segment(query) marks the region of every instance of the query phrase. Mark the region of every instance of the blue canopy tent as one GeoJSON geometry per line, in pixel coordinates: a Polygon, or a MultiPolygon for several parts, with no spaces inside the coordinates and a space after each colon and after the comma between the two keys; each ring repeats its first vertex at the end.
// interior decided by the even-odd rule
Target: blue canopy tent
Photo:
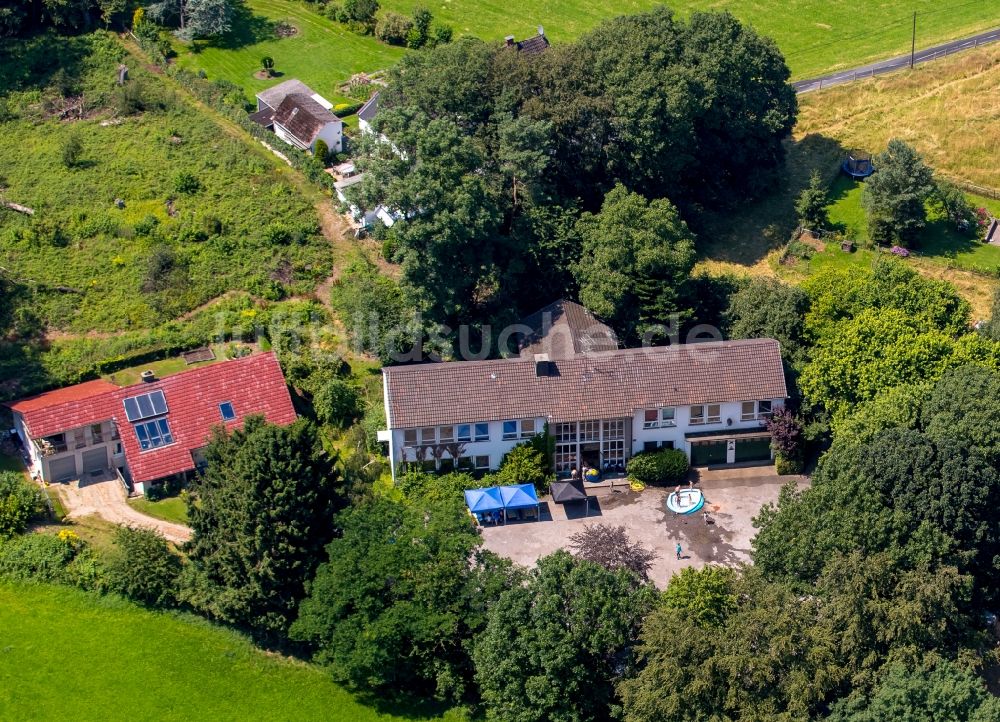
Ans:
{"type": "Polygon", "coordinates": [[[473,489],[464,491],[466,503],[471,513],[475,515],[478,521],[482,521],[482,515],[486,514],[491,515],[504,510],[504,505],[499,487],[488,487],[490,488],[473,489]]]}
{"type": "Polygon", "coordinates": [[[500,486],[499,490],[503,504],[505,519],[507,511],[523,509],[534,508],[536,513],[537,519],[539,508],[539,503],[535,489],[533,484],[522,484],[511,486],[500,486]]]}

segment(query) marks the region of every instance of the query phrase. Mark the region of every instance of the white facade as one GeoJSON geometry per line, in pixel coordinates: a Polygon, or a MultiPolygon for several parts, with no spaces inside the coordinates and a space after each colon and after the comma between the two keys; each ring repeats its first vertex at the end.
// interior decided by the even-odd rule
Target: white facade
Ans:
{"type": "MultiPolygon", "coordinates": [[[[555,443],[555,469],[562,475],[586,465],[613,473],[635,454],[656,448],[675,448],[683,451],[693,463],[708,457],[708,463],[737,463],[741,445],[756,441],[754,452],[759,455],[768,434],[764,428],[764,418],[784,405],[784,398],[734,402],[637,409],[631,418],[613,418],[566,422],[544,417],[520,419],[462,422],[449,425],[409,429],[393,429],[381,432],[378,440],[388,442],[390,462],[394,476],[401,462],[418,463],[430,468],[447,470],[453,467],[452,453],[458,452],[460,468],[485,472],[498,468],[505,454],[518,444],[543,431],[547,422],[555,443]]],[[[389,414],[387,390],[384,386],[386,410],[389,414]]]]}
{"type": "Polygon", "coordinates": [[[343,148],[343,140],[342,136],[343,122],[338,120],[326,123],[312,142],[308,145],[296,137],[287,129],[279,123],[274,122],[274,131],[277,136],[289,144],[302,150],[314,151],[317,141],[322,139],[327,145],[331,152],[340,153],[343,148]]]}
{"type": "Polygon", "coordinates": [[[28,435],[21,413],[14,413],[14,428],[27,452],[29,472],[33,476],[48,482],[55,482],[78,478],[89,473],[117,470],[121,471],[127,468],[123,448],[116,425],[110,420],[77,428],[36,441],[28,435]]]}

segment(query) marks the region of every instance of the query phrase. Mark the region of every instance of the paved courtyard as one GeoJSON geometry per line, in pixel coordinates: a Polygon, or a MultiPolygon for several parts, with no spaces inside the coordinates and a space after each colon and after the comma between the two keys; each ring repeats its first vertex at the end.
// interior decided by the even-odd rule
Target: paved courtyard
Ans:
{"type": "Polygon", "coordinates": [[[638,494],[626,488],[588,490],[594,497],[590,503],[590,514],[585,516],[584,504],[572,504],[565,508],[544,497],[539,521],[512,522],[506,525],[483,527],[483,535],[486,548],[526,566],[532,566],[537,559],[565,546],[569,537],[589,522],[625,526],[630,538],[641,542],[657,554],[650,575],[656,586],[665,587],[671,575],[685,566],[700,567],[708,563],[727,564],[749,561],[750,541],[755,532],[751,520],[765,503],[776,501],[782,485],[794,480],[801,487],[808,483],[804,477],[776,476],[772,467],[742,468],[696,472],[697,486],[703,490],[711,523],[707,523],[701,512],[690,516],[677,516],[666,510],[665,502],[669,489],[649,488],[638,494]],[[682,546],[682,558],[677,561],[675,547],[679,541],[682,546]]]}

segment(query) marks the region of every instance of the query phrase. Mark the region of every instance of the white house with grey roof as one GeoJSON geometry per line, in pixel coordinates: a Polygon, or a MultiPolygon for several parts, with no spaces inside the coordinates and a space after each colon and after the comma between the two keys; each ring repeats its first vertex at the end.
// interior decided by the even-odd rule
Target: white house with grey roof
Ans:
{"type": "Polygon", "coordinates": [[[772,459],[765,419],[785,402],[787,391],[778,341],[771,339],[757,339],[578,353],[554,360],[544,354],[497,360],[431,363],[382,369],[387,429],[379,435],[387,443],[394,475],[402,462],[416,463],[428,469],[493,470],[514,446],[547,428],[555,441],[554,467],[561,476],[585,465],[607,472],[621,472],[630,457],[642,451],[664,448],[682,449],[695,467],[772,459]]]}
{"type": "Polygon", "coordinates": [[[250,115],[251,120],[271,130],[284,141],[301,150],[314,151],[317,142],[323,139],[330,151],[340,153],[343,149],[343,122],[331,112],[332,104],[299,80],[289,79],[257,94],[257,111],[250,115]]]}

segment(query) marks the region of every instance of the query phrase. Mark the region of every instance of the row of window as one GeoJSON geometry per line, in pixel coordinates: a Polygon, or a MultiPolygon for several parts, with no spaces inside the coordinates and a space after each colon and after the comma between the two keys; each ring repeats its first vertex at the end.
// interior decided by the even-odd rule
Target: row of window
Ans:
{"type": "Polygon", "coordinates": [[[430,472],[437,471],[445,472],[457,470],[462,471],[474,471],[485,472],[490,470],[490,457],[487,455],[477,455],[473,456],[466,456],[460,457],[456,460],[448,458],[443,458],[438,460],[432,459],[423,460],[420,463],[421,470],[430,472]]]}
{"type": "MultiPolygon", "coordinates": [[[[454,425],[404,430],[404,446],[429,445],[458,442],[489,441],[489,423],[479,422],[474,424],[454,425]]],[[[601,421],[596,420],[555,424],[552,431],[557,443],[592,442],[601,440],[601,421]]],[[[502,421],[502,440],[514,440],[529,438],[541,432],[540,425],[533,419],[502,421]]],[[[644,410],[643,429],[675,427],[675,407],[663,407],[644,410]]],[[[690,406],[690,425],[698,425],[721,423],[721,404],[703,404],[690,406]]],[[[751,401],[742,403],[741,422],[765,418],[771,414],[771,401],[751,401]]],[[[624,420],[604,421],[603,439],[624,438],[624,420]]]]}
{"type": "MultiPolygon", "coordinates": [[[[409,447],[451,443],[481,442],[490,440],[489,424],[485,421],[471,424],[450,425],[437,427],[425,427],[417,429],[404,429],[404,445],[409,447]]],[[[518,421],[503,421],[503,436],[504,440],[526,438],[534,435],[536,426],[535,421],[530,419],[518,421]]]]}
{"type": "MultiPolygon", "coordinates": [[[[721,423],[721,404],[702,404],[690,406],[690,425],[700,425],[721,423]]],[[[664,407],[659,409],[645,409],[643,429],[675,427],[675,407],[664,407]]],[[[771,401],[762,400],[742,402],[741,409],[741,421],[751,421],[766,418],[771,414],[771,401]]]]}

